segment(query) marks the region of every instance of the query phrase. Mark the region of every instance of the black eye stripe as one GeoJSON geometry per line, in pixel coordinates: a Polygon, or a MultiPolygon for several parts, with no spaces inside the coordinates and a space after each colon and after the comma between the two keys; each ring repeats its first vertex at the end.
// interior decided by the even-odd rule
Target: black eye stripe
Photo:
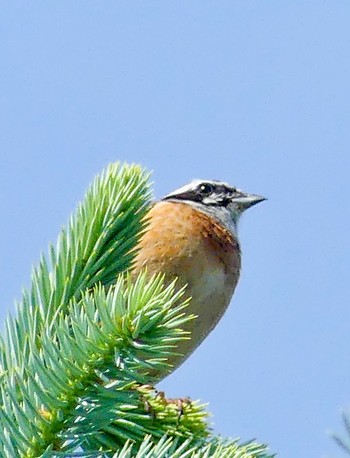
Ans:
{"type": "Polygon", "coordinates": [[[161,200],[190,201],[200,203],[206,206],[211,206],[224,207],[230,204],[233,198],[241,192],[237,189],[229,186],[221,182],[204,181],[199,183],[197,181],[196,186],[186,188],[182,190],[180,189],[178,193],[173,193],[166,196],[161,200]]]}

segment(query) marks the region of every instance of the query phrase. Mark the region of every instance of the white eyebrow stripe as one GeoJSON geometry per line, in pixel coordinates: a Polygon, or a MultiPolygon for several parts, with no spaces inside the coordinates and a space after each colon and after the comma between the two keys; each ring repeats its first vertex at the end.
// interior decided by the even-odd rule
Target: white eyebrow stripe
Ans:
{"type": "Polygon", "coordinates": [[[231,186],[228,183],[216,180],[209,180],[195,179],[190,182],[190,183],[179,188],[164,196],[164,198],[170,198],[173,196],[175,197],[176,195],[186,193],[191,191],[195,192],[198,187],[204,184],[210,184],[214,186],[214,187],[218,187],[222,186],[230,190],[234,189],[236,189],[231,186]]]}

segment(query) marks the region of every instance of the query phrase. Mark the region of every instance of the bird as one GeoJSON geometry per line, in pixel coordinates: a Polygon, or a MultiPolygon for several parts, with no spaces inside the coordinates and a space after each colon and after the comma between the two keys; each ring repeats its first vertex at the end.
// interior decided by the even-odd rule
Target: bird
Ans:
{"type": "Polygon", "coordinates": [[[166,195],[152,206],[146,216],[147,226],[138,243],[132,269],[133,275],[146,271],[147,275],[164,274],[167,283],[175,281],[178,288],[185,287],[185,293],[190,299],[188,310],[197,318],[186,323],[182,328],[190,334],[190,339],[181,341],[178,345],[176,354],[169,357],[170,367],[165,374],[152,374],[160,379],[168,375],[183,363],[202,342],[215,327],[227,309],[239,280],[241,267],[241,250],[237,230],[239,219],[244,211],[267,199],[259,195],[249,194],[222,181],[197,179],[166,195]]]}

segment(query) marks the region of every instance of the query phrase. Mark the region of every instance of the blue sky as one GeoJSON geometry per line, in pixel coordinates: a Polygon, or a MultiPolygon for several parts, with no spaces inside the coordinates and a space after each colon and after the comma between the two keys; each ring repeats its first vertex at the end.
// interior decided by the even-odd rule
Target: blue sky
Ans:
{"type": "Polygon", "coordinates": [[[215,430],[225,436],[254,438],[266,443],[283,458],[307,457],[340,458],[344,455],[327,435],[329,431],[342,432],[339,409],[350,408],[349,321],[350,126],[350,3],[346,1],[304,1],[284,2],[273,0],[99,1],[19,2],[15,0],[2,2],[0,24],[1,61],[0,90],[0,201],[2,218],[0,243],[1,321],[29,282],[31,268],[71,214],[93,177],[112,161],[139,162],[152,171],[157,198],[197,177],[225,180],[249,192],[265,195],[269,200],[246,213],[239,228],[244,258],[242,276],[231,307],[214,332],[185,364],[161,384],[170,396],[188,396],[208,402],[215,430]]]}

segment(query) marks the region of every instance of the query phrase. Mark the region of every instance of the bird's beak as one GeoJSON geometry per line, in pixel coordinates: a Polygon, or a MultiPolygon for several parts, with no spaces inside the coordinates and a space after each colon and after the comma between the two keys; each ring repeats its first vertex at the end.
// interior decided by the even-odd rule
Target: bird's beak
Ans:
{"type": "Polygon", "coordinates": [[[268,200],[264,197],[259,195],[251,194],[247,194],[242,192],[240,195],[233,197],[232,201],[239,209],[242,212],[255,205],[265,200],[268,200]]]}

